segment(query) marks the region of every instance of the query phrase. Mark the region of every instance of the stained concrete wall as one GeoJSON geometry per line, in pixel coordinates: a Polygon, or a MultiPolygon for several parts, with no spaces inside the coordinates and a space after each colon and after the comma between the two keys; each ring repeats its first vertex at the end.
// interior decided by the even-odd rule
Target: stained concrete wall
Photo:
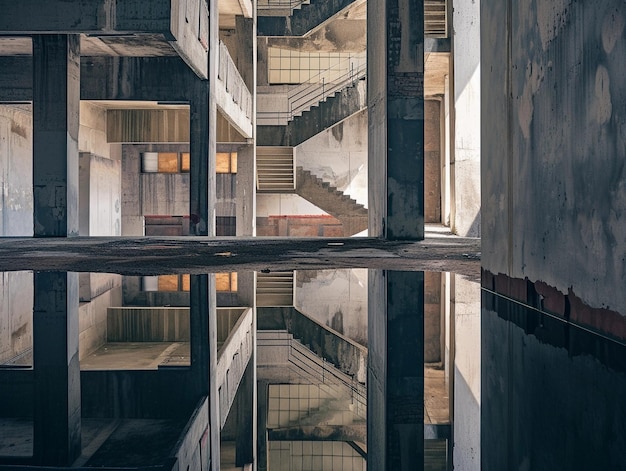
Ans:
{"type": "Polygon", "coordinates": [[[367,188],[368,178],[367,171],[368,167],[367,150],[367,110],[364,110],[320,133],[296,147],[294,151],[297,166],[301,166],[316,176],[322,179],[367,207],[368,201],[367,188]]]}
{"type": "Polygon", "coordinates": [[[79,220],[80,235],[91,236],[121,236],[121,162],[82,151],[79,156],[79,205],[80,209],[79,220]]]}
{"type": "Polygon", "coordinates": [[[296,271],[296,281],[294,306],[299,310],[318,322],[331,328],[362,345],[367,346],[367,305],[368,273],[367,269],[338,269],[340,270],[296,271]]]}
{"type": "Polygon", "coordinates": [[[0,236],[32,236],[33,232],[32,158],[32,106],[23,105],[15,106],[0,105],[0,186],[2,201],[0,208],[0,236]]]}
{"type": "Polygon", "coordinates": [[[482,111],[482,191],[484,230],[482,257],[483,267],[494,274],[503,273],[513,278],[542,281],[564,293],[572,291],[591,307],[608,307],[626,316],[626,227],[624,220],[626,206],[626,83],[623,79],[626,72],[626,4],[621,0],[588,1],[566,1],[522,0],[514,3],[495,0],[483,0],[481,5],[482,111]]]}
{"type": "Polygon", "coordinates": [[[5,272],[0,274],[0,363],[2,364],[13,359],[19,355],[28,355],[33,346],[33,274],[29,272],[5,272]]]}

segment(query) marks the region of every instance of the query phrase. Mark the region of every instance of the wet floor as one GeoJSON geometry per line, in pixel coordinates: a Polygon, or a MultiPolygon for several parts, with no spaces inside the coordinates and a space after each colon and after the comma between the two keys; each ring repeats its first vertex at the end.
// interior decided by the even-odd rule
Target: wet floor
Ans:
{"type": "MultiPolygon", "coordinates": [[[[368,402],[368,352],[371,332],[372,272],[366,268],[336,268],[323,270],[290,270],[270,273],[224,272],[208,277],[209,301],[198,310],[198,278],[182,274],[136,275],[11,272],[2,273],[0,329],[0,468],[21,465],[134,469],[140,467],[205,469],[211,449],[210,407],[216,407],[221,440],[221,470],[244,469],[252,449],[259,469],[305,471],[366,470],[369,456],[385,446],[366,437],[379,405],[368,402]],[[217,393],[216,401],[205,403],[211,381],[217,393]],[[197,334],[205,326],[209,335],[197,334]]],[[[407,307],[421,319],[420,333],[397,330],[387,343],[412,342],[424,352],[410,368],[421,370],[423,411],[415,415],[423,426],[422,442],[410,445],[421,450],[424,470],[580,469],[626,469],[626,348],[624,344],[481,288],[473,277],[429,271],[422,276],[420,304],[407,307]]]]}

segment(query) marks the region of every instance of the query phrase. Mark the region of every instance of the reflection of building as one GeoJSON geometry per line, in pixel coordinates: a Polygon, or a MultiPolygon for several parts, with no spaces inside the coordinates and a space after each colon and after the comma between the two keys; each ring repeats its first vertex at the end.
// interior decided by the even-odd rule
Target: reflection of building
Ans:
{"type": "MultiPolygon", "coordinates": [[[[458,235],[480,236],[483,223],[483,288],[565,324],[562,347],[577,353],[572,325],[594,332],[622,345],[626,336],[624,142],[626,93],[622,77],[626,16],[623,2],[522,2],[433,0],[416,2],[321,0],[300,4],[241,0],[1,1],[0,25],[0,235],[46,237],[95,236],[361,236],[421,240],[425,222],[443,223],[458,235]]],[[[0,354],[7,367],[1,369],[0,411],[11,427],[33,437],[24,457],[1,458],[0,463],[84,464],[83,451],[141,435],[141,420],[154,432],[153,443],[175,442],[190,424],[175,453],[152,454],[156,462],[218,466],[219,436],[235,442],[237,464],[253,462],[255,375],[255,306],[283,315],[272,335],[312,363],[329,351],[301,349],[289,328],[306,322],[290,309],[301,285],[316,283],[284,273],[208,276],[161,273],[161,277],[24,272],[3,274],[0,354]],[[140,369],[80,370],[113,339],[156,344],[140,369]]],[[[368,336],[354,315],[365,307],[358,303],[319,316],[306,330],[350,337],[355,356],[367,336],[369,408],[370,442],[386,445],[367,448],[368,462],[374,469],[398,469],[394,445],[408,451],[410,468],[423,458],[422,440],[434,431],[423,428],[424,372],[402,361],[427,361],[433,350],[428,275],[368,272],[368,336]],[[398,412],[398,404],[411,406],[406,417],[398,412]],[[425,342],[416,346],[402,330],[425,342]]],[[[272,454],[305,457],[305,448],[294,440],[292,419],[329,418],[311,406],[329,394],[308,376],[308,383],[264,383],[272,454]]],[[[459,437],[478,436],[474,419],[480,412],[476,365],[459,354],[454,377],[454,401],[466,401],[472,416],[453,415],[454,461],[459,468],[478,469],[477,443],[459,437]]],[[[355,446],[316,446],[315,458],[340,457],[358,467],[363,451],[360,415],[337,399],[343,418],[331,421],[355,446]]],[[[344,370],[323,362],[320,369],[344,381],[350,373],[360,382],[364,369],[344,370]]],[[[328,300],[344,292],[329,280],[317,274],[318,290],[328,300]]],[[[476,350],[476,337],[458,335],[447,350],[476,350]]],[[[510,376],[496,368],[482,375],[491,386],[510,376]]],[[[444,304],[464,290],[464,282],[453,277],[455,290],[438,298],[444,304]]],[[[469,317],[459,317],[456,332],[473,332],[476,326],[469,317]]],[[[516,321],[530,332],[544,335],[545,323],[516,321]]],[[[299,309],[308,315],[318,299],[301,297],[299,309]]],[[[104,452],[94,463],[118,466],[104,452]]],[[[574,449],[575,437],[565,436],[566,449],[574,449]]],[[[526,352],[509,351],[511,363],[526,352]]],[[[497,352],[497,344],[484,342],[489,351],[497,352]]],[[[506,442],[518,442],[514,430],[506,442]]]]}

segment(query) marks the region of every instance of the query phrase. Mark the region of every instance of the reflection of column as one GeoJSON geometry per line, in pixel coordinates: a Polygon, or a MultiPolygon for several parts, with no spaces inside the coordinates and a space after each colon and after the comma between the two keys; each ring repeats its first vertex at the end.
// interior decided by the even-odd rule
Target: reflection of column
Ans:
{"type": "Polygon", "coordinates": [[[453,303],[454,315],[454,342],[455,346],[454,359],[454,422],[454,444],[453,451],[455,468],[471,471],[480,469],[480,450],[481,422],[480,404],[481,392],[481,313],[480,284],[470,281],[459,275],[451,275],[454,279],[453,303]]]}
{"type": "MultiPolygon", "coordinates": [[[[217,331],[215,281],[215,275],[191,275],[190,280],[190,318],[191,366],[194,385],[198,398],[208,396],[209,418],[209,447],[211,463],[219,463],[220,457],[220,436],[219,399],[217,383],[217,331]]],[[[217,469],[214,465],[211,469],[217,469]]]]}
{"type": "Polygon", "coordinates": [[[78,310],[79,305],[78,286],[78,275],[74,273],[48,272],[35,272],[34,277],[33,354],[33,364],[35,381],[34,422],[34,462],[39,465],[68,466],[81,454],[81,413],[78,310]]]}
{"type": "Polygon", "coordinates": [[[33,39],[33,163],[34,233],[35,237],[79,235],[78,209],[78,193],[79,189],[78,168],[78,146],[80,83],[80,47],[78,35],[35,35],[33,39]]]}
{"type": "Polygon", "coordinates": [[[424,1],[372,0],[367,3],[367,63],[369,124],[368,128],[369,222],[369,235],[397,239],[424,239],[424,1]]]}
{"type": "Polygon", "coordinates": [[[424,316],[424,272],[386,272],[379,270],[369,270],[368,316],[368,408],[367,412],[368,468],[379,470],[421,470],[424,465],[423,438],[424,422],[424,372],[423,368],[424,346],[423,342],[424,316]]]}
{"type": "Polygon", "coordinates": [[[268,404],[268,383],[261,381],[257,384],[257,471],[266,471],[268,468],[268,445],[267,426],[268,404]]]}
{"type": "Polygon", "coordinates": [[[253,361],[249,361],[239,386],[237,394],[237,404],[236,455],[235,463],[238,468],[254,461],[254,440],[255,440],[253,427],[254,383],[254,365],[253,361]]]}

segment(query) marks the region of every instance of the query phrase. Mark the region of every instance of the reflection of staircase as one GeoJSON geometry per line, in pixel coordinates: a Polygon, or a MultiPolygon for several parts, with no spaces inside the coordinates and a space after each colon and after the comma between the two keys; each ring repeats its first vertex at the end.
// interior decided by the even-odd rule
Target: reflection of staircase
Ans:
{"type": "Polygon", "coordinates": [[[311,0],[310,4],[302,4],[301,8],[293,10],[291,16],[258,16],[258,36],[303,36],[320,26],[326,21],[345,8],[351,5],[356,0],[311,0]]]}
{"type": "Polygon", "coordinates": [[[368,228],[368,210],[363,206],[328,183],[313,175],[309,171],[305,170],[301,167],[297,167],[296,180],[296,193],[302,197],[338,219],[342,223],[344,231],[344,236],[350,236],[360,232],[368,228]]]}
{"type": "Polygon", "coordinates": [[[325,101],[321,101],[300,115],[296,116],[285,125],[257,125],[257,146],[296,146],[323,131],[365,108],[366,102],[365,81],[363,76],[347,86],[339,90],[332,96],[327,97],[325,101]]]}

